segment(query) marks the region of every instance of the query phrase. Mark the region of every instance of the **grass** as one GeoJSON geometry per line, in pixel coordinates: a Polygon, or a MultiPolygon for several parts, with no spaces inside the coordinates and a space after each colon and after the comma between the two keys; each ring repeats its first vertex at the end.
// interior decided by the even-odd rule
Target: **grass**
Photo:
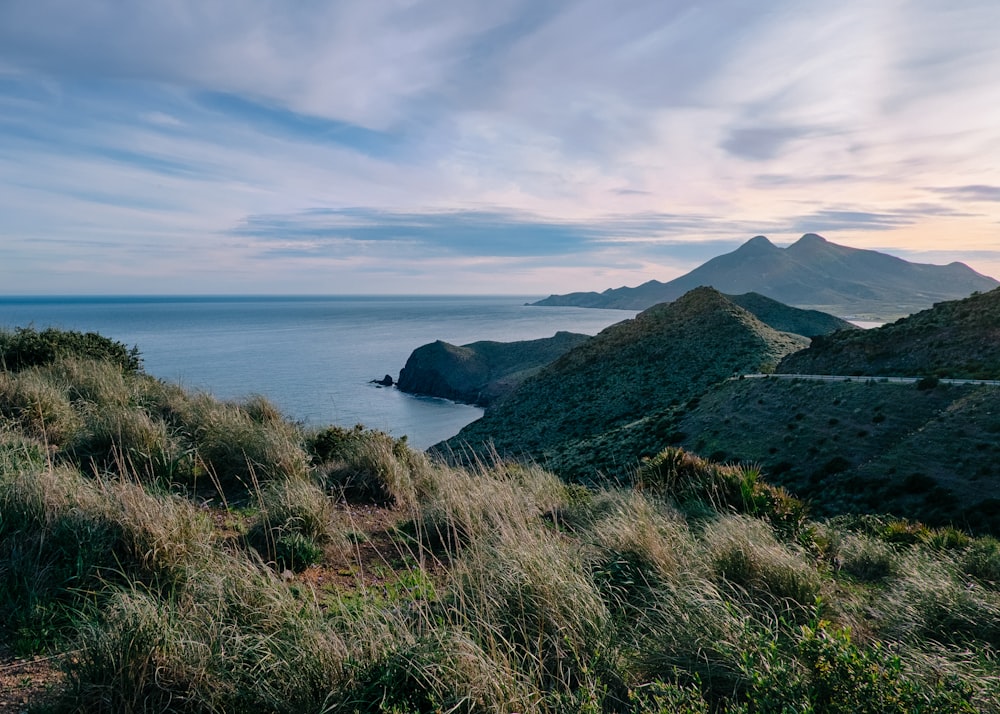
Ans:
{"type": "Polygon", "coordinates": [[[9,392],[42,394],[64,408],[62,432],[11,408],[0,422],[0,642],[24,654],[49,652],[69,675],[45,711],[504,712],[1000,712],[1000,547],[995,539],[878,516],[817,520],[752,467],[717,464],[673,447],[655,456],[620,485],[590,488],[566,484],[542,468],[487,458],[463,469],[434,460],[377,431],[334,428],[311,432],[291,423],[260,397],[226,404],[112,365],[62,358],[1,375],[9,392]]]}

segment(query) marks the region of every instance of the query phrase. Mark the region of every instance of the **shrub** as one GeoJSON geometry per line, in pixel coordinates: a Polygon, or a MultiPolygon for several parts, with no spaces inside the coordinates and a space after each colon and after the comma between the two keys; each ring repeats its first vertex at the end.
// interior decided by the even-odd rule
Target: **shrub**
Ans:
{"type": "Polygon", "coordinates": [[[463,553],[462,559],[455,564],[453,577],[455,605],[464,627],[484,638],[482,645],[487,651],[512,649],[520,668],[531,676],[537,689],[571,691],[587,680],[590,667],[601,660],[609,635],[609,613],[594,583],[570,544],[566,543],[556,534],[531,526],[506,528],[491,538],[483,538],[463,553]]]}
{"type": "Polygon", "coordinates": [[[995,589],[1000,589],[1000,541],[992,537],[983,537],[973,541],[961,557],[961,567],[964,572],[976,578],[981,582],[995,589]]]}
{"type": "Polygon", "coordinates": [[[976,711],[972,703],[973,691],[967,685],[948,677],[928,681],[908,671],[899,655],[877,641],[864,646],[854,643],[849,629],[839,627],[825,620],[818,620],[793,632],[795,661],[789,662],[786,655],[774,644],[765,643],[748,651],[744,661],[744,670],[749,686],[742,698],[744,703],[730,710],[736,712],[808,711],[829,714],[908,714],[917,710],[945,714],[971,714],[976,711]]]}
{"type": "Polygon", "coordinates": [[[68,467],[46,467],[7,475],[0,484],[0,552],[6,586],[0,599],[0,619],[22,646],[31,649],[48,646],[66,636],[82,607],[109,582],[158,579],[167,585],[190,559],[202,556],[211,540],[211,527],[190,503],[171,496],[150,496],[139,484],[122,480],[88,479],[68,467]]]}
{"type": "Polygon", "coordinates": [[[262,413],[258,398],[252,399],[249,412],[240,403],[218,401],[207,395],[199,395],[181,406],[182,412],[180,416],[196,450],[196,464],[195,477],[204,474],[229,497],[245,498],[256,490],[256,484],[278,479],[304,478],[308,467],[308,457],[303,448],[301,433],[287,421],[258,420],[262,413]]]}
{"type": "Polygon", "coordinates": [[[924,376],[916,382],[916,389],[923,391],[931,390],[937,387],[940,383],[939,377],[929,376],[924,376]]]}
{"type": "Polygon", "coordinates": [[[706,460],[675,447],[669,447],[650,459],[646,460],[637,471],[635,478],[635,488],[640,491],[669,496],[681,504],[690,501],[699,501],[721,510],[730,510],[767,519],[784,536],[794,537],[806,519],[806,506],[782,488],[772,486],[760,479],[760,470],[755,466],[722,465],[706,460]]]}
{"type": "Polygon", "coordinates": [[[864,582],[880,582],[899,573],[901,557],[892,547],[879,540],[864,535],[848,535],[841,545],[836,556],[843,571],[864,582]]]}
{"type": "Polygon", "coordinates": [[[347,500],[385,505],[397,505],[411,509],[416,503],[416,482],[428,468],[427,457],[409,450],[404,439],[395,439],[382,432],[364,429],[360,426],[353,429],[330,427],[313,436],[309,441],[308,447],[312,454],[314,463],[320,464],[328,486],[343,495],[347,500]]]}
{"type": "Polygon", "coordinates": [[[59,447],[72,438],[82,426],[82,421],[64,392],[35,370],[31,370],[20,374],[0,373],[0,416],[4,417],[28,436],[59,447]]]}
{"type": "Polygon", "coordinates": [[[171,598],[139,586],[113,591],[102,609],[93,613],[82,627],[75,645],[76,655],[69,665],[69,688],[55,709],[70,711],[245,711],[296,712],[329,710],[333,693],[345,686],[348,645],[324,621],[320,612],[302,601],[274,575],[248,560],[219,554],[190,565],[171,598]]]}
{"type": "Polygon", "coordinates": [[[15,372],[31,367],[49,364],[61,358],[72,357],[88,360],[112,362],[127,372],[140,372],[142,367],[142,361],[137,347],[128,348],[124,344],[91,332],[68,331],[51,328],[39,331],[31,327],[18,327],[14,331],[0,330],[0,368],[15,372]]]}
{"type": "Polygon", "coordinates": [[[548,521],[558,521],[566,515],[570,492],[557,476],[536,467],[498,463],[491,468],[482,463],[476,469],[460,469],[437,465],[429,469],[419,483],[420,503],[413,521],[419,531],[420,544],[432,549],[441,548],[450,555],[455,555],[468,543],[495,537],[499,533],[538,525],[544,516],[548,521]]]}
{"type": "Polygon", "coordinates": [[[793,611],[805,611],[812,606],[820,592],[821,582],[819,575],[796,546],[780,543],[765,523],[738,516],[727,516],[707,525],[704,535],[705,554],[721,586],[736,585],[738,597],[744,597],[738,590],[745,589],[751,597],[760,597],[793,611]]]}
{"type": "Polygon", "coordinates": [[[348,546],[344,528],[335,522],[335,510],[322,488],[306,480],[294,479],[266,484],[260,496],[261,513],[248,534],[248,541],[267,561],[275,563],[279,570],[299,571],[322,560],[325,546],[337,546],[342,552],[348,546]]]}

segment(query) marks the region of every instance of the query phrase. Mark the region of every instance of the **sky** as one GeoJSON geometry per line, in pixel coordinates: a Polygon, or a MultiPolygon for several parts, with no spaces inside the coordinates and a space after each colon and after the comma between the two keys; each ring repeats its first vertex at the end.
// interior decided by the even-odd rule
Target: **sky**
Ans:
{"type": "Polygon", "coordinates": [[[1,0],[0,5],[0,294],[500,294],[541,295],[669,280],[761,233],[782,246],[811,231],[842,245],[888,252],[908,260],[942,264],[957,260],[1000,279],[1000,4],[994,0],[766,0],[250,0],[1,0]]]}

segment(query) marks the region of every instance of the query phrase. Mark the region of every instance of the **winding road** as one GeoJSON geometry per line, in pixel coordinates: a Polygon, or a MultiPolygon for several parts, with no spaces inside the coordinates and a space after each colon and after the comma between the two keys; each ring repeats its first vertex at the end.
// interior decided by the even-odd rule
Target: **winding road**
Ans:
{"type": "MultiPolygon", "coordinates": [[[[796,379],[818,381],[856,381],[865,382],[870,381],[884,383],[915,384],[925,377],[874,376],[852,375],[816,375],[794,374],[771,374],[759,373],[742,375],[732,379],[754,378],[796,379]]],[[[1000,380],[985,380],[963,379],[939,378],[938,384],[963,385],[979,385],[1000,386],[1000,380]]]]}

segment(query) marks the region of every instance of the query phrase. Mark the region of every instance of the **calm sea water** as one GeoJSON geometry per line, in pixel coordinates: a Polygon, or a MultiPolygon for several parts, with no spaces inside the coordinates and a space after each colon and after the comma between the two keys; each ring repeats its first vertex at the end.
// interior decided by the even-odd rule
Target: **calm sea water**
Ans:
{"type": "Polygon", "coordinates": [[[148,373],[228,400],[261,393],[290,417],[307,424],[352,426],[359,423],[399,436],[406,435],[413,446],[421,449],[451,436],[483,413],[479,408],[438,399],[415,397],[370,384],[370,380],[389,374],[395,379],[413,348],[438,339],[460,345],[479,340],[507,341],[548,337],[560,329],[591,334],[635,314],[627,311],[525,306],[534,297],[419,297],[111,298],[0,298],[0,327],[29,326],[94,331],[140,349],[148,373]]]}

